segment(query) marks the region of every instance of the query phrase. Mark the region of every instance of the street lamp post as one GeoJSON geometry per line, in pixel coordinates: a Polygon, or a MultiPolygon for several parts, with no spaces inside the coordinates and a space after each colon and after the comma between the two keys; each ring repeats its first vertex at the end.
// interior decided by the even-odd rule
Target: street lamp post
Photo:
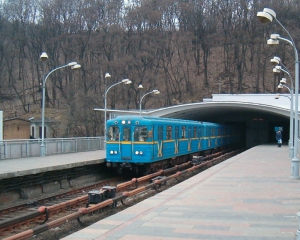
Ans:
{"type": "Polygon", "coordinates": [[[284,77],[281,81],[280,79],[280,84],[278,85],[278,89],[287,88],[290,93],[291,97],[290,98],[290,129],[289,133],[290,137],[289,142],[290,140],[289,147],[289,154],[291,161],[293,158],[293,151],[294,147],[293,140],[293,119],[294,121],[293,112],[293,91],[289,87],[285,85],[286,81],[286,80],[284,77]]]}
{"type": "Polygon", "coordinates": [[[105,76],[105,83],[104,98],[105,109],[104,118],[104,134],[103,132],[104,136],[104,148],[105,150],[105,145],[106,139],[105,141],[106,137],[105,139],[106,133],[106,102],[107,86],[107,78],[111,78],[111,75],[108,73],[106,73],[105,76]]]}
{"type": "MultiPolygon", "coordinates": [[[[293,130],[294,118],[293,107],[294,105],[293,100],[294,88],[293,84],[293,80],[290,73],[284,64],[282,63],[280,58],[275,56],[270,61],[273,65],[277,65],[273,68],[273,72],[275,73],[279,73],[282,71],[288,75],[290,79],[291,85],[291,89],[286,86],[286,79],[284,78],[281,79],[278,88],[282,88],[284,87],[288,89],[290,93],[291,97],[290,98],[290,130],[289,149],[289,154],[291,161],[293,158],[294,145],[293,138],[293,130]],[[282,67],[283,65],[283,69],[282,67]]],[[[291,170],[293,166],[293,162],[291,168],[291,170]]]]}
{"type": "MultiPolygon", "coordinates": [[[[106,122],[107,106],[107,94],[110,89],[115,86],[119,84],[123,83],[127,85],[132,83],[132,81],[128,79],[123,79],[123,80],[112,85],[105,91],[104,100],[105,109],[104,110],[104,149],[107,147],[105,146],[106,140],[106,122]]],[[[105,77],[111,77],[107,72],[105,77]]]]}
{"type": "Polygon", "coordinates": [[[278,39],[286,41],[290,43],[293,48],[295,56],[295,110],[295,115],[294,136],[294,152],[292,162],[292,178],[298,179],[299,177],[299,160],[297,155],[298,153],[298,104],[299,82],[299,69],[298,52],[296,48],[296,46],[290,34],[287,30],[280,22],[276,17],[276,13],[271,9],[267,8],[264,8],[262,12],[257,12],[257,16],[261,22],[265,23],[272,22],[274,18],[275,19],[277,23],[281,26],[288,35],[290,39],[290,40],[282,38],[278,35],[276,36],[272,36],[273,34],[271,36],[272,41],[278,41],[279,43],[278,39]]]}
{"type": "Polygon", "coordinates": [[[152,93],[156,95],[161,93],[159,92],[161,91],[155,90],[152,91],[147,93],[142,96],[140,100],[140,117],[141,115],[142,105],[142,101],[145,96],[152,93]]]}
{"type": "MultiPolygon", "coordinates": [[[[77,62],[71,62],[67,64],[56,68],[52,70],[47,74],[43,80],[42,87],[42,138],[40,148],[40,157],[45,156],[46,151],[45,150],[45,142],[44,135],[45,115],[44,117],[45,113],[45,88],[47,79],[51,73],[52,73],[57,70],[67,67],[71,67],[71,69],[77,69],[81,67],[77,62]]],[[[42,57],[43,53],[41,56],[42,57]]]]}

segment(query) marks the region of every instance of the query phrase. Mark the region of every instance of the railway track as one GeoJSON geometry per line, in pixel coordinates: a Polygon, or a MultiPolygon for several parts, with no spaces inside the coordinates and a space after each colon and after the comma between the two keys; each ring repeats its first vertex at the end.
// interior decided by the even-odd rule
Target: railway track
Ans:
{"type": "MultiPolygon", "coordinates": [[[[120,183],[120,179],[117,178],[105,180],[93,185],[73,190],[67,193],[60,194],[44,199],[40,199],[34,203],[34,206],[29,206],[25,204],[4,209],[0,211],[0,237],[7,240],[20,239],[28,239],[35,236],[35,239],[53,239],[53,237],[41,235],[51,229],[64,229],[63,225],[67,225],[72,220],[77,219],[78,224],[71,224],[76,226],[81,229],[83,225],[92,223],[90,219],[93,218],[98,221],[112,213],[119,211],[136,202],[155,194],[157,191],[161,191],[193,175],[233,156],[240,152],[240,150],[225,153],[222,152],[211,155],[201,159],[195,159],[195,161],[183,164],[145,176],[138,178],[134,178],[129,181],[120,183]],[[98,190],[102,200],[95,203],[90,203],[91,197],[90,190],[98,190]],[[110,196],[102,197],[107,193],[112,189],[116,192],[110,196]]],[[[64,230],[62,235],[68,230],[64,230]]],[[[46,235],[51,235],[51,233],[46,233],[46,235]]],[[[58,233],[54,231],[55,236],[58,233]]],[[[69,226],[64,228],[71,228],[69,226]]]]}

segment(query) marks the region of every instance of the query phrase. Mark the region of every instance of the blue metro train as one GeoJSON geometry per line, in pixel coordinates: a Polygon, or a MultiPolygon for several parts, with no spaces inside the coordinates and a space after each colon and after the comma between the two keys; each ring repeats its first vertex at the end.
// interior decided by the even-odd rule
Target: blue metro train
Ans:
{"type": "Polygon", "coordinates": [[[125,170],[132,170],[136,173],[143,174],[153,172],[159,169],[164,169],[168,167],[188,161],[195,155],[200,155],[204,156],[210,154],[214,151],[229,147],[235,146],[241,142],[241,132],[239,126],[196,121],[166,118],[135,116],[123,115],[107,121],[106,148],[106,163],[107,167],[116,169],[120,173],[125,170]]]}

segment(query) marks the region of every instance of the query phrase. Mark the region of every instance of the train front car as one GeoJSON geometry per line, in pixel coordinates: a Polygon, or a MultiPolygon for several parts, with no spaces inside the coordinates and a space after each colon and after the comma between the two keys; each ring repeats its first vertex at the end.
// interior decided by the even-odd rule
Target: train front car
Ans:
{"type": "Polygon", "coordinates": [[[129,116],[125,115],[107,121],[106,148],[106,163],[107,167],[111,167],[121,173],[128,170],[133,171],[137,173],[142,170],[145,164],[151,162],[153,155],[153,126],[151,121],[138,116],[129,116]]]}
{"type": "Polygon", "coordinates": [[[124,115],[107,121],[106,150],[106,163],[108,167],[118,170],[119,174],[127,171],[141,175],[163,169],[186,162],[192,159],[194,155],[206,156],[236,144],[240,139],[234,126],[230,126],[221,124],[177,119],[152,117],[130,116],[124,115]]]}

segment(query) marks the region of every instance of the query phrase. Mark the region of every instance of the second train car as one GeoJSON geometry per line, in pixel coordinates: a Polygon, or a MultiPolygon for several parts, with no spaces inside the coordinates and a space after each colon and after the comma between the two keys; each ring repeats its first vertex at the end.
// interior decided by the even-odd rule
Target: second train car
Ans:
{"type": "Polygon", "coordinates": [[[214,150],[218,150],[238,144],[240,141],[240,132],[237,126],[214,123],[195,121],[177,119],[139,116],[123,115],[107,121],[106,148],[106,163],[107,167],[115,169],[120,173],[126,170],[132,170],[138,174],[144,174],[152,172],[191,160],[193,155],[206,155],[214,150]]]}

